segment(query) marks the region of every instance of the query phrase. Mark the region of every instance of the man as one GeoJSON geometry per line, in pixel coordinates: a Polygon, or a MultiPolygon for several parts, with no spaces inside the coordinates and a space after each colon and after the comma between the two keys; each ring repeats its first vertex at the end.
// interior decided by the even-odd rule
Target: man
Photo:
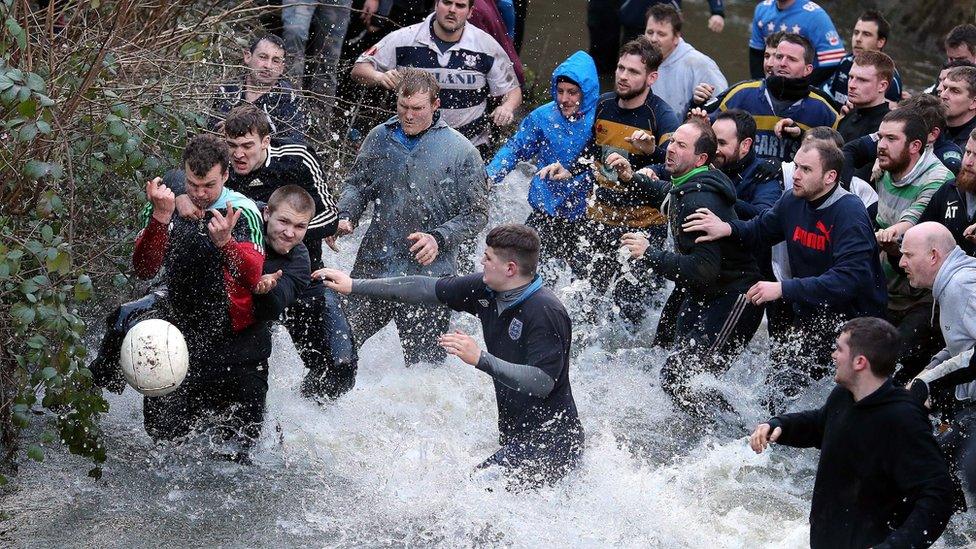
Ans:
{"type": "Polygon", "coordinates": [[[697,50],[683,39],[682,34],[683,19],[681,12],[671,4],[654,4],[647,12],[644,36],[661,51],[663,59],[658,70],[658,77],[653,87],[654,93],[665,101],[675,113],[684,113],[688,111],[695,86],[702,84],[710,85],[713,89],[722,90],[728,88],[728,82],[715,62],[710,58],[697,50]]]}
{"type": "MultiPolygon", "coordinates": [[[[254,106],[244,105],[232,110],[223,126],[224,136],[231,150],[233,172],[226,185],[258,202],[268,202],[273,192],[286,185],[296,184],[313,197],[315,211],[306,228],[303,238],[312,269],[322,268],[323,239],[333,237],[337,232],[338,214],[319,159],[312,149],[304,145],[272,141],[266,116],[254,106]]],[[[358,363],[352,331],[336,295],[319,283],[314,283],[304,290],[299,301],[288,309],[284,322],[305,365],[309,371],[303,381],[301,389],[303,395],[310,398],[337,398],[353,387],[358,363]]],[[[177,196],[177,206],[180,214],[195,217],[202,215],[184,196],[177,196]]]]}
{"type": "Polygon", "coordinates": [[[506,126],[514,122],[514,111],[522,102],[522,93],[511,62],[499,44],[485,32],[466,23],[471,11],[471,0],[437,0],[434,12],[423,22],[392,32],[360,56],[352,70],[351,77],[362,84],[394,90],[402,77],[403,68],[412,67],[421,69],[435,76],[441,90],[442,115],[445,123],[460,132],[478,147],[488,144],[488,125],[487,102],[488,96],[501,97],[501,104],[489,115],[495,126],[506,126]]]}
{"type": "MultiPolygon", "coordinates": [[[[590,0],[587,4],[587,26],[589,33],[589,53],[594,58],[600,75],[605,77],[614,71],[618,50],[622,44],[634,39],[644,33],[648,9],[658,4],[670,4],[681,10],[681,0],[590,0]]],[[[723,0],[708,0],[710,16],[707,22],[708,27],[712,32],[721,33],[725,25],[723,0]]]]}
{"type": "Polygon", "coordinates": [[[931,221],[937,222],[945,226],[953,236],[957,245],[968,255],[976,255],[976,240],[966,237],[966,229],[976,223],[976,131],[974,131],[967,142],[960,169],[957,176],[943,184],[933,195],[919,219],[919,224],[931,221]]]}
{"type": "Polygon", "coordinates": [[[821,408],[777,416],[757,426],[748,443],[759,454],[772,442],[799,448],[815,447],[821,449],[809,515],[811,548],[928,547],[941,536],[952,513],[953,486],[946,463],[933,438],[925,410],[903,389],[893,384],[891,378],[899,345],[897,330],[883,319],[857,318],[843,324],[832,355],[837,385],[821,408]]]}
{"type": "MultiPolygon", "coordinates": [[[[937,97],[925,93],[921,93],[899,102],[899,108],[914,112],[923,118],[928,129],[926,142],[940,162],[953,173],[958,173],[962,155],[959,147],[946,137],[946,130],[945,104],[937,97]]],[[[877,159],[877,152],[879,137],[877,132],[849,141],[841,146],[845,157],[845,164],[841,179],[842,184],[849,185],[855,175],[863,181],[870,181],[872,170],[877,159]]]]}
{"type": "Polygon", "coordinates": [[[621,181],[614,170],[605,164],[607,157],[614,153],[625,156],[635,171],[664,158],[664,145],[679,123],[672,109],[651,91],[661,62],[660,52],[644,37],[639,37],[621,47],[615,77],[615,90],[601,96],[596,108],[596,119],[589,148],[571,172],[558,162],[545,167],[538,173],[543,179],[567,180],[574,175],[591,170],[596,183],[588,200],[587,215],[591,225],[587,236],[592,250],[591,281],[597,293],[602,295],[612,288],[613,300],[628,328],[638,328],[645,318],[649,299],[654,292],[653,285],[639,285],[623,275],[624,265],[620,260],[619,247],[620,238],[626,233],[639,231],[647,234],[655,248],[663,247],[667,234],[666,218],[657,208],[661,205],[634,183],[621,181]]]}
{"type": "Polygon", "coordinates": [[[716,374],[725,371],[740,349],[750,341],[762,319],[763,309],[748,302],[744,294],[760,277],[751,251],[734,242],[697,242],[694,236],[681,231],[681,225],[686,216],[702,208],[712,209],[723,219],[735,219],[736,194],[732,183],[721,171],[708,168],[717,151],[715,135],[706,123],[696,119],[681,126],[674,132],[664,165],[671,176],[671,182],[657,181],[643,173],[635,173],[626,158],[614,152],[608,159],[608,164],[617,171],[622,182],[632,182],[643,188],[659,203],[669,201],[668,218],[675,245],[674,253],[650,247],[646,236],[634,233],[624,234],[622,241],[637,261],[633,270],[640,276],[649,272],[659,273],[676,283],[661,315],[655,344],[675,348],[661,370],[662,387],[676,403],[697,419],[708,418],[716,405],[720,410],[731,411],[731,407],[718,392],[699,393],[689,386],[693,377],[704,372],[716,374]]]}
{"type": "MultiPolygon", "coordinates": [[[[852,42],[852,52],[844,56],[834,73],[824,82],[822,89],[833,99],[835,108],[840,109],[848,100],[848,85],[850,77],[850,72],[855,62],[855,57],[866,52],[881,52],[887,43],[890,32],[890,25],[881,13],[875,10],[867,10],[859,16],[853,31],[852,42]]],[[[889,101],[897,102],[902,100],[903,87],[900,75],[892,62],[893,71],[889,80],[889,84],[883,95],[889,101]]]]}
{"type": "Polygon", "coordinates": [[[967,23],[956,26],[947,34],[944,40],[944,44],[947,61],[966,61],[972,63],[976,63],[976,26],[967,23]]]}
{"type": "Polygon", "coordinates": [[[925,121],[915,113],[905,109],[898,109],[887,114],[879,129],[878,160],[882,175],[874,183],[879,195],[876,225],[879,229],[876,234],[885,259],[882,263],[887,281],[888,299],[887,318],[897,326],[903,346],[898,357],[902,367],[896,379],[901,384],[912,378],[927,364],[929,359],[943,344],[937,330],[931,325],[932,307],[932,296],[930,292],[912,288],[904,274],[897,269],[898,245],[905,232],[917,223],[932,196],[952,175],[937,159],[931,149],[925,145],[928,133],[925,121]]]}
{"type": "Polygon", "coordinates": [[[846,100],[851,108],[838,124],[837,128],[846,142],[876,132],[886,114],[891,110],[886,94],[893,80],[894,64],[890,57],[880,51],[864,51],[854,57],[847,76],[846,100]]]}
{"type": "Polygon", "coordinates": [[[712,165],[722,171],[733,183],[736,195],[735,212],[740,220],[747,221],[773,206],[783,194],[780,168],[767,160],[760,159],[755,153],[754,146],[756,131],[755,119],[748,113],[740,109],[732,109],[718,114],[712,124],[717,143],[716,153],[712,165]]]}
{"type": "Polygon", "coordinates": [[[158,178],[147,183],[146,191],[150,202],[144,211],[143,228],[136,240],[132,262],[140,279],[153,279],[165,265],[163,279],[168,289],[168,313],[164,316],[181,331],[188,345],[190,365],[187,377],[179,388],[168,395],[144,398],[144,419],[147,432],[156,439],[172,439],[185,435],[208,414],[224,416],[216,423],[222,439],[235,439],[245,451],[261,434],[267,389],[267,359],[271,352],[270,333],[266,324],[256,320],[252,292],[261,277],[264,258],[264,242],[259,210],[251,200],[224,187],[230,164],[229,152],[224,142],[210,135],[200,135],[189,141],[183,155],[187,194],[196,206],[210,215],[200,220],[175,216],[175,194],[158,178]]]}
{"type": "Polygon", "coordinates": [[[537,274],[539,239],[534,230],[524,225],[503,225],[493,228],[487,235],[485,253],[481,261],[485,271],[464,276],[433,277],[423,276],[392,277],[372,280],[354,279],[339,271],[328,269],[313,274],[324,279],[329,287],[345,294],[453,309],[478,316],[482,326],[487,350],[481,350],[474,338],[460,331],[443,332],[437,341],[446,351],[493,377],[497,408],[500,449],[478,467],[500,466],[520,482],[537,485],[551,482],[565,475],[578,461],[582,453],[584,436],[570,386],[569,361],[572,338],[570,318],[562,304],[537,274]]]}
{"type": "Polygon", "coordinates": [[[793,329],[797,336],[798,348],[792,350],[789,364],[770,373],[766,382],[773,387],[770,404],[774,410],[781,410],[785,400],[797,396],[809,383],[810,378],[820,379],[825,375],[830,343],[824,336],[840,321],[861,316],[884,317],[887,301],[884,276],[879,260],[879,250],[870,219],[861,200],[838,185],[837,178],[843,163],[843,156],[836,147],[823,141],[811,140],[803,144],[795,158],[792,193],[786,194],[770,209],[749,221],[723,221],[706,209],[691,214],[683,226],[685,232],[703,232],[696,240],[705,241],[731,237],[753,250],[786,241],[791,278],[776,282],[760,281],[747,291],[747,298],[758,306],[782,299],[791,304],[794,312],[793,329]]]}
{"type": "Polygon", "coordinates": [[[351,13],[352,0],[327,0],[323,2],[308,0],[283,0],[281,4],[282,34],[284,44],[291,62],[288,71],[290,77],[324,105],[326,118],[328,124],[334,104],[338,80],[338,64],[351,13]],[[313,41],[308,39],[314,35],[313,41]]]}
{"type": "MultiPolygon", "coordinates": [[[[402,74],[398,90],[397,115],[372,130],[366,138],[345,183],[339,203],[340,218],[339,235],[350,233],[368,205],[373,204],[372,218],[356,257],[353,274],[357,279],[411,275],[445,276],[456,274],[461,243],[477,234],[487,223],[487,186],[484,164],[473,145],[439,116],[439,88],[432,74],[418,69],[407,69],[402,74]]],[[[350,299],[350,319],[358,341],[362,343],[391,321],[396,322],[407,365],[443,359],[443,351],[433,341],[433,335],[446,332],[450,316],[443,308],[421,305],[396,305],[365,297],[350,299]]]]}
{"type": "MultiPolygon", "coordinates": [[[[763,79],[752,79],[741,81],[715,95],[716,88],[706,83],[699,84],[694,87],[692,100],[689,106],[689,114],[697,114],[690,111],[696,108],[701,108],[707,112],[713,112],[724,99],[726,94],[732,89],[748,82],[756,82],[763,79]]],[[[779,42],[786,33],[779,31],[768,35],[765,39],[765,47],[763,55],[763,78],[773,75],[776,63],[776,52],[779,42]]]]}
{"type": "Polygon", "coordinates": [[[813,71],[813,47],[807,39],[797,34],[787,33],[781,39],[776,50],[774,74],[763,80],[750,81],[736,85],[727,92],[716,108],[722,111],[734,108],[739,108],[751,113],[757,121],[757,137],[755,148],[758,156],[778,162],[790,161],[799,147],[799,139],[801,131],[818,126],[827,126],[836,128],[839,118],[829,102],[810,87],[810,76],[813,71]]]}
{"type": "Polygon", "coordinates": [[[804,0],[765,0],[757,4],[753,15],[751,37],[749,43],[749,61],[751,78],[763,78],[762,65],[764,41],[765,37],[774,32],[779,31],[800,35],[811,44],[815,45],[815,60],[813,46],[811,45],[809,65],[817,69],[816,76],[811,80],[814,84],[821,82],[835,71],[845,53],[845,47],[829,15],[815,2],[804,0]]]}
{"type": "Polygon", "coordinates": [[[961,150],[964,148],[969,135],[976,127],[976,67],[957,67],[948,72],[942,84],[943,88],[940,97],[946,106],[947,135],[961,150]]]}
{"type": "Polygon", "coordinates": [[[265,112],[270,120],[272,131],[276,139],[293,142],[304,142],[308,135],[311,121],[298,94],[289,81],[281,76],[284,70],[285,54],[283,42],[277,36],[269,34],[254,40],[248,49],[244,51],[244,64],[247,70],[242,82],[232,82],[220,86],[213,103],[213,115],[210,122],[211,128],[216,129],[233,107],[245,103],[253,104],[265,112]]]}
{"type": "Polygon", "coordinates": [[[939,436],[939,441],[951,463],[955,466],[967,457],[964,452],[966,441],[976,436],[976,361],[964,354],[972,351],[976,342],[976,316],[972,311],[973,296],[976,291],[976,259],[966,255],[956,244],[953,236],[947,228],[937,223],[927,222],[916,226],[908,231],[902,244],[901,264],[914,288],[931,288],[939,309],[939,326],[945,341],[945,347],[934,356],[922,372],[911,382],[910,389],[922,403],[930,397],[946,401],[950,430],[939,436]]]}

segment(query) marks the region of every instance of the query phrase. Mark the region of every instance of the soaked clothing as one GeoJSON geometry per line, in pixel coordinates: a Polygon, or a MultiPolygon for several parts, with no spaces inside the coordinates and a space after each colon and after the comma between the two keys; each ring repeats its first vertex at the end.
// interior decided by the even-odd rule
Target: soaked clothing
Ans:
{"type": "Polygon", "coordinates": [[[663,161],[666,143],[680,124],[677,116],[664,100],[649,91],[645,102],[637,108],[625,109],[619,106],[617,94],[610,92],[602,95],[597,106],[592,145],[586,153],[593,161],[596,184],[587,209],[588,219],[607,225],[634,228],[644,228],[665,223],[665,217],[659,210],[660,204],[632,182],[628,184],[621,182],[614,171],[603,167],[603,162],[609,154],[616,152],[627,158],[636,171],[653,163],[663,161]],[[652,155],[641,155],[634,146],[626,141],[637,130],[643,130],[652,135],[656,142],[657,147],[652,155]]]}
{"type": "MultiPolygon", "coordinates": [[[[865,180],[870,179],[870,172],[877,157],[877,144],[879,137],[877,133],[873,133],[846,143],[842,150],[845,156],[845,162],[840,178],[841,182],[846,185],[850,183],[855,175],[865,180]]],[[[954,174],[958,174],[961,164],[962,150],[944,135],[940,135],[938,139],[931,145],[933,152],[940,162],[954,174]]]]}
{"type": "Polygon", "coordinates": [[[551,481],[565,474],[582,454],[583,434],[569,380],[569,361],[572,336],[570,318],[556,296],[543,286],[541,278],[536,277],[529,285],[496,294],[484,284],[481,272],[470,275],[437,279],[416,276],[375,280],[353,280],[353,293],[417,304],[441,303],[455,310],[476,315],[481,321],[486,347],[476,367],[492,376],[498,409],[499,441],[503,448],[481,466],[494,464],[524,469],[516,472],[538,480],[537,472],[551,481]]]}
{"type": "Polygon", "coordinates": [[[812,548],[867,547],[928,547],[940,537],[953,511],[953,486],[945,460],[934,439],[926,411],[903,389],[889,379],[876,391],[856,402],[849,391],[840,386],[835,387],[822,408],[776,416],[768,422],[772,428],[782,427],[777,444],[803,448],[815,447],[821,449],[810,511],[810,543],[812,548]]]}
{"type": "Polygon", "coordinates": [[[585,277],[590,259],[587,255],[579,252],[588,233],[589,227],[585,220],[571,220],[561,217],[556,217],[533,211],[526,220],[525,224],[533,228],[538,232],[540,240],[540,272],[544,279],[556,280],[557,274],[553,265],[553,261],[564,261],[570,268],[574,276],[581,278],[585,277]]]}

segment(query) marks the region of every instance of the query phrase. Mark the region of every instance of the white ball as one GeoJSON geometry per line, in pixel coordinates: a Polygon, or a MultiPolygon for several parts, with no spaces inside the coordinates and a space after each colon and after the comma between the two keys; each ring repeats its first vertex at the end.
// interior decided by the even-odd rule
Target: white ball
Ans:
{"type": "Polygon", "coordinates": [[[188,350],[182,333],[172,324],[162,319],[148,319],[138,323],[127,332],[122,345],[120,363],[124,376],[129,384],[142,394],[149,396],[161,396],[173,391],[184,381],[189,365],[188,350]]]}

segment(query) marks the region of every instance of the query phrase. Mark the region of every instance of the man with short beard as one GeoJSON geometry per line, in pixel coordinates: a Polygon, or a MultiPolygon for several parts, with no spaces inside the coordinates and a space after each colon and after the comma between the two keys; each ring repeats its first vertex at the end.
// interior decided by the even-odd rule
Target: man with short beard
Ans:
{"type": "Polygon", "coordinates": [[[917,224],[932,195],[952,176],[935,156],[931,148],[926,146],[927,128],[923,119],[911,111],[900,109],[886,115],[879,130],[878,161],[882,174],[875,183],[879,194],[878,213],[875,222],[879,229],[876,234],[880,247],[889,260],[882,262],[887,282],[888,298],[888,319],[898,327],[903,347],[899,355],[902,368],[895,376],[896,380],[903,383],[920,371],[942,344],[938,331],[931,326],[932,296],[930,291],[910,287],[907,279],[897,266],[901,238],[909,228],[917,224]]]}
{"type": "Polygon", "coordinates": [[[919,223],[931,221],[938,222],[948,228],[958,245],[968,255],[976,255],[976,239],[966,237],[966,228],[976,224],[976,130],[970,133],[962,160],[962,165],[956,178],[946,182],[934,193],[919,219],[919,223]]]}
{"type": "Polygon", "coordinates": [[[268,115],[274,138],[281,140],[300,143],[305,141],[310,128],[310,119],[298,94],[291,82],[281,76],[285,67],[285,50],[282,40],[274,35],[268,34],[253,41],[244,53],[243,63],[247,70],[242,81],[226,83],[220,86],[216,94],[212,108],[213,114],[208,125],[215,130],[234,107],[243,103],[254,104],[268,115]]]}
{"type": "Polygon", "coordinates": [[[942,84],[943,89],[939,96],[946,106],[947,132],[950,139],[962,149],[965,145],[969,135],[976,127],[976,67],[957,67],[948,72],[942,84]]]}

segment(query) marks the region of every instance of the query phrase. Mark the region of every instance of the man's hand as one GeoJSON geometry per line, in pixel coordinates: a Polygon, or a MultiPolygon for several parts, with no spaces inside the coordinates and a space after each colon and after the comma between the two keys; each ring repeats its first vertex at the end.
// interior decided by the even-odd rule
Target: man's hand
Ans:
{"type": "Polygon", "coordinates": [[[268,293],[275,288],[279,280],[283,275],[283,271],[279,270],[274,273],[262,275],[252,293],[260,295],[268,293]]]}
{"type": "Polygon", "coordinates": [[[634,176],[634,172],[629,160],[618,153],[611,153],[606,160],[606,165],[617,172],[620,180],[626,183],[632,180],[634,176]]]}
{"type": "Polygon", "coordinates": [[[775,443],[782,434],[782,427],[777,427],[770,433],[770,426],[767,422],[758,425],[750,437],[749,442],[750,446],[755,453],[759,454],[768,447],[769,443],[775,443]]]}
{"type": "Polygon", "coordinates": [[[699,83],[693,90],[693,102],[696,104],[704,104],[713,96],[715,89],[712,85],[705,83],[699,83]]]}
{"type": "Polygon", "coordinates": [[[415,242],[409,250],[414,256],[417,262],[424,266],[430,265],[436,258],[439,251],[437,241],[431,234],[420,232],[415,232],[407,236],[407,239],[415,242]]]}
{"type": "Polygon", "coordinates": [[[331,250],[338,253],[340,249],[337,243],[337,239],[341,237],[352,233],[354,228],[350,220],[346,219],[339,219],[337,226],[336,233],[323,239],[331,250]]]}
{"type": "Polygon", "coordinates": [[[649,246],[649,241],[645,235],[638,233],[625,233],[621,238],[621,244],[626,247],[627,247],[630,252],[630,259],[636,259],[642,257],[649,246]]]}
{"type": "Polygon", "coordinates": [[[794,120],[790,118],[785,118],[778,120],[774,127],[774,133],[779,138],[792,138],[794,139],[799,138],[802,133],[802,129],[798,126],[796,124],[794,120]]]}
{"type": "Polygon", "coordinates": [[[218,248],[223,248],[231,239],[232,231],[241,215],[241,209],[235,211],[232,204],[228,203],[226,216],[222,215],[217,209],[212,210],[213,216],[208,225],[208,231],[213,242],[218,248]]]}
{"type": "Polygon", "coordinates": [[[152,217],[157,221],[165,225],[169,224],[175,209],[175,196],[171,189],[163,184],[162,178],[157,177],[146,183],[146,193],[148,200],[152,203],[153,207],[152,217]]]}
{"type": "Polygon", "coordinates": [[[971,241],[976,241],[976,224],[974,224],[969,226],[965,229],[963,234],[965,238],[971,241]]]}
{"type": "Polygon", "coordinates": [[[448,353],[457,356],[464,362],[473,366],[477,364],[480,358],[481,351],[476,341],[470,336],[456,329],[453,333],[446,333],[440,336],[438,342],[441,347],[448,353]]]}
{"type": "Polygon", "coordinates": [[[374,76],[375,84],[389,90],[394,90],[398,86],[402,76],[396,69],[392,69],[384,72],[377,71],[374,76]]]}
{"type": "Polygon", "coordinates": [[[782,298],[782,284],[779,282],[759,281],[750,288],[746,295],[747,299],[755,305],[771,302],[782,298]]]}
{"type": "Polygon", "coordinates": [[[709,117],[707,112],[703,109],[699,107],[695,107],[689,111],[688,115],[689,119],[696,118],[705,123],[709,123],[709,117]]]}
{"type": "Polygon", "coordinates": [[[570,179],[572,176],[571,172],[560,164],[559,162],[555,162],[544,167],[538,171],[536,175],[540,177],[541,180],[549,179],[555,181],[562,181],[570,179]]]}
{"type": "Polygon", "coordinates": [[[176,196],[175,200],[176,212],[181,218],[197,220],[203,219],[205,212],[194,204],[187,194],[176,196]]]}
{"type": "Polygon", "coordinates": [[[499,127],[506,126],[512,123],[515,119],[514,112],[509,108],[504,105],[499,105],[492,113],[492,119],[494,124],[499,127]]]}
{"type": "Polygon", "coordinates": [[[716,240],[730,236],[733,232],[730,224],[721,220],[719,217],[706,208],[699,208],[693,213],[687,216],[682,226],[683,232],[703,232],[704,234],[696,238],[695,243],[707,242],[716,240]]]}
{"type": "Polygon", "coordinates": [[[322,280],[326,287],[344,295],[349,295],[352,290],[352,280],[349,275],[339,270],[327,268],[323,268],[315,271],[310,275],[313,280],[322,280]]]}
{"type": "Polygon", "coordinates": [[[850,113],[850,112],[854,110],[854,106],[851,101],[847,101],[841,108],[839,114],[843,117],[850,113]]]}
{"type": "Polygon", "coordinates": [[[365,0],[364,4],[361,11],[360,18],[364,25],[368,27],[370,24],[372,18],[378,10],[379,6],[379,0],[365,0]]]}
{"type": "Polygon", "coordinates": [[[885,229],[878,230],[875,234],[880,248],[887,253],[900,253],[900,241],[905,232],[913,225],[906,222],[900,222],[885,229]]]}
{"type": "Polygon", "coordinates": [[[724,16],[716,14],[712,14],[708,21],[708,27],[712,32],[719,33],[723,32],[725,21],[724,16]]]}
{"type": "Polygon", "coordinates": [[[624,137],[624,140],[634,146],[635,149],[642,154],[649,155],[655,151],[656,143],[653,135],[643,130],[635,130],[630,137],[624,137]]]}
{"type": "Polygon", "coordinates": [[[660,178],[657,173],[650,167],[646,167],[637,171],[636,173],[643,175],[647,177],[652,180],[659,180],[660,178]]]}

